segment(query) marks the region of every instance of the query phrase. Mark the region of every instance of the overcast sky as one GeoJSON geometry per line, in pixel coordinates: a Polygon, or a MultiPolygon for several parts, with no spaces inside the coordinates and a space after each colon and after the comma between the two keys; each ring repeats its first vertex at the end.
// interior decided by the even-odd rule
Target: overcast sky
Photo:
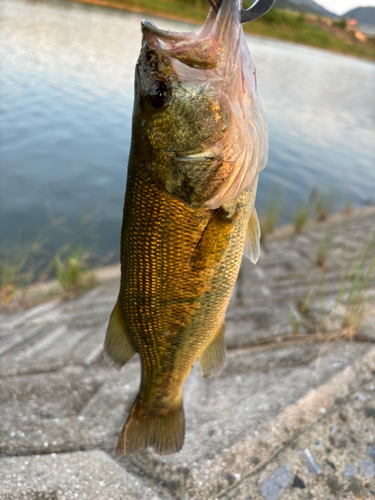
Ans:
{"type": "Polygon", "coordinates": [[[375,0],[362,0],[364,1],[358,0],[314,0],[319,4],[328,10],[335,13],[339,15],[343,14],[357,7],[362,7],[371,6],[375,7],[375,0]]]}

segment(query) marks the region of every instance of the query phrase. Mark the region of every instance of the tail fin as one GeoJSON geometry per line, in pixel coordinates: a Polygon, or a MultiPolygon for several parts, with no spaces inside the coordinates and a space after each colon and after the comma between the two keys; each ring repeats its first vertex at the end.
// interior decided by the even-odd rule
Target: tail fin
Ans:
{"type": "Polygon", "coordinates": [[[153,415],[143,409],[141,403],[136,400],[132,407],[131,412],[123,429],[117,446],[116,453],[120,455],[127,455],[131,453],[144,450],[151,446],[158,455],[165,455],[177,452],[182,448],[184,442],[185,428],[185,423],[182,398],[180,404],[176,407],[172,409],[163,411],[163,414],[153,415]]]}

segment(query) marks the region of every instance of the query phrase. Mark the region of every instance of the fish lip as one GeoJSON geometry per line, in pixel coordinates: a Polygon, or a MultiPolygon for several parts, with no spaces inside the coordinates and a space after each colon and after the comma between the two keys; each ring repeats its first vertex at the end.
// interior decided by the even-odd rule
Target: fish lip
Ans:
{"type": "Polygon", "coordinates": [[[196,38],[196,33],[192,31],[188,33],[169,31],[171,30],[163,30],[157,27],[152,21],[146,20],[142,20],[141,25],[141,30],[144,35],[151,34],[158,39],[174,41],[178,41],[182,40],[191,39],[192,37],[196,38]]]}

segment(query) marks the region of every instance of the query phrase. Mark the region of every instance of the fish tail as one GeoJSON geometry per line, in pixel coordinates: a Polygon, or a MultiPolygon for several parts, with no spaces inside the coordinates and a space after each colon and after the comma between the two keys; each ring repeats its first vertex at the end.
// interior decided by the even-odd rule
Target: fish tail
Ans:
{"type": "Polygon", "coordinates": [[[119,455],[126,455],[152,447],[154,451],[160,455],[165,455],[177,452],[182,448],[184,442],[185,428],[185,422],[182,398],[179,403],[172,408],[165,409],[158,414],[152,414],[142,407],[142,402],[137,399],[134,403],[127,421],[123,429],[115,452],[119,455]]]}

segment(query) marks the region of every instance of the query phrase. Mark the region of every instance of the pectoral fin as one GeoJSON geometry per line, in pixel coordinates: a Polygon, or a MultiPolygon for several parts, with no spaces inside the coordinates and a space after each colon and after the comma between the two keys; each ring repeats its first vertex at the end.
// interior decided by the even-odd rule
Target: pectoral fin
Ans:
{"type": "Polygon", "coordinates": [[[202,375],[205,378],[209,378],[220,374],[224,368],[226,364],[226,350],[224,336],[225,328],[225,324],[223,323],[219,331],[216,335],[208,345],[199,357],[199,363],[202,375]]]}
{"type": "Polygon", "coordinates": [[[132,345],[131,341],[127,332],[126,331],[119,307],[119,303],[117,302],[112,312],[107,330],[104,346],[106,353],[119,369],[131,359],[136,352],[132,345]]]}
{"type": "Polygon", "coordinates": [[[191,267],[194,269],[204,269],[208,267],[212,267],[219,262],[226,251],[232,227],[232,223],[231,219],[225,217],[223,211],[220,209],[208,223],[196,248],[191,258],[191,267]]]}
{"type": "Polygon", "coordinates": [[[244,254],[254,265],[258,261],[260,254],[260,237],[261,235],[259,222],[257,214],[255,207],[254,207],[248,223],[245,243],[244,254]]]}

